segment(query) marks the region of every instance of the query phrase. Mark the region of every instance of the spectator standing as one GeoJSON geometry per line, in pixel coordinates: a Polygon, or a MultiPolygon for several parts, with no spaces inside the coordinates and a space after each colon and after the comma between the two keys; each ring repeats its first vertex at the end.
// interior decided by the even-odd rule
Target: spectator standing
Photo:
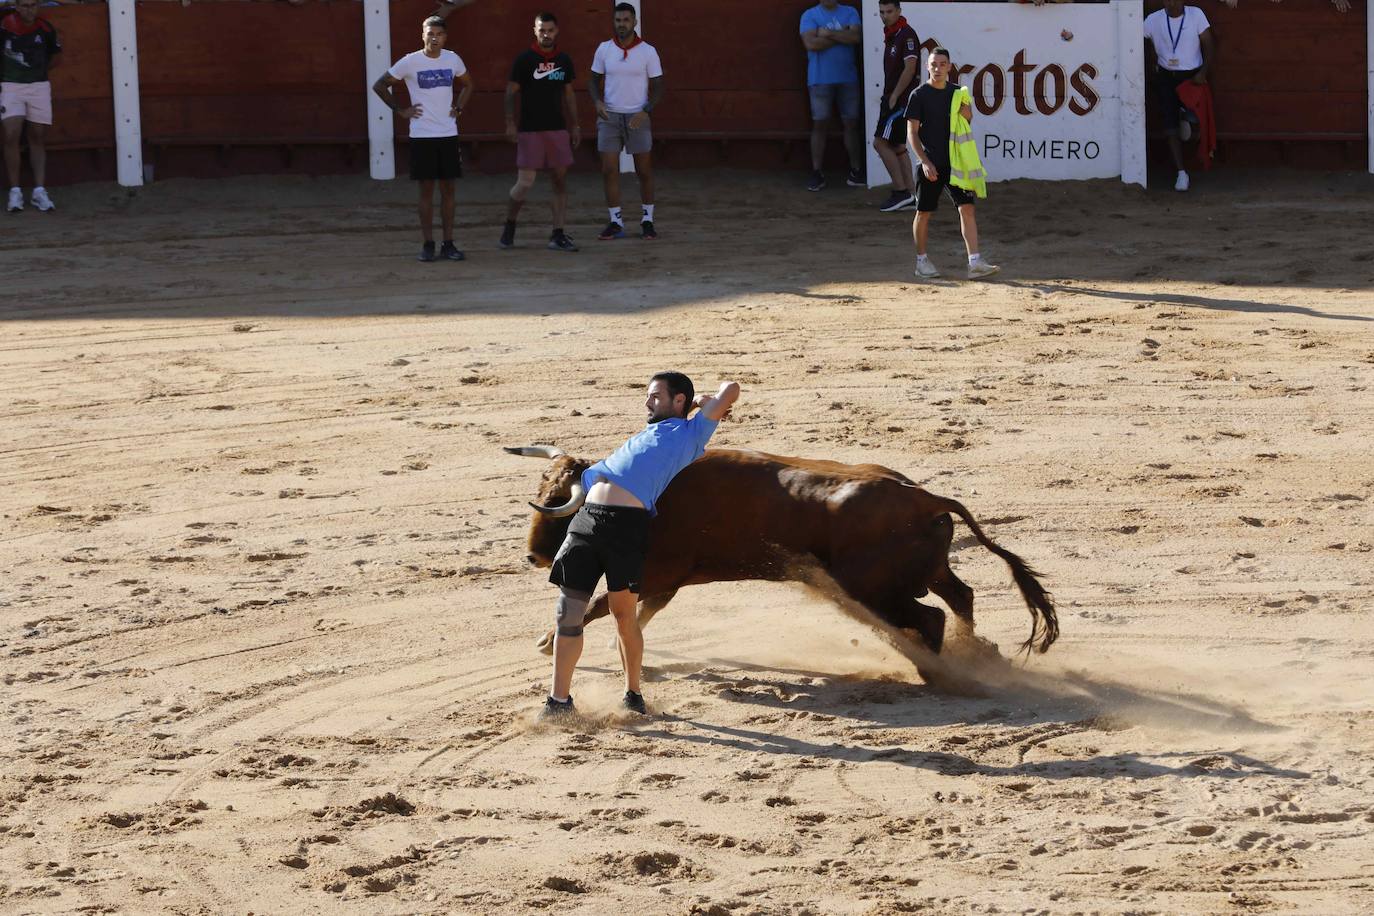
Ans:
{"type": "Polygon", "coordinates": [[[820,0],[819,4],[803,13],[800,23],[801,40],[808,53],[808,89],[812,120],[810,146],[813,174],[807,190],[820,191],[827,185],[822,168],[828,123],[833,111],[838,110],[850,165],[846,182],[851,186],[864,187],[859,124],[862,112],[862,95],[856,49],[861,40],[861,19],[857,9],[839,4],[837,0],[820,0]]]}
{"type": "Polygon", "coordinates": [[[445,19],[436,15],[425,19],[422,28],[422,49],[408,54],[396,62],[373,86],[374,91],[394,111],[409,122],[410,179],[417,181],[419,190],[418,211],[423,241],[419,261],[430,262],[436,260],[433,233],[433,199],[436,183],[440,191],[443,238],[439,256],[449,260],[464,260],[464,255],[454,242],[455,179],[462,175],[457,119],[475,87],[460,56],[445,48],[447,33],[445,19]],[[400,108],[392,90],[403,82],[410,94],[411,106],[400,108]],[[453,95],[455,80],[463,85],[458,96],[453,95]]]}
{"type": "Polygon", "coordinates": [[[643,207],[641,237],[649,241],[657,238],[654,222],[654,190],[651,160],[652,140],[650,114],[660,101],[663,93],[663,71],[657,50],[642,40],[635,32],[637,15],[630,3],[618,3],[613,10],[614,38],[597,47],[591,68],[590,92],[597,115],[597,147],[600,155],[609,221],[598,239],[609,240],[625,237],[621,204],[619,155],[622,150],[631,154],[639,182],[643,207]]]}
{"type": "Polygon", "coordinates": [[[884,212],[895,212],[915,205],[916,181],[908,154],[907,139],[906,103],[917,78],[920,55],[920,39],[902,14],[900,0],[879,0],[878,11],[884,30],[885,43],[883,59],[884,85],[874,146],[890,175],[894,189],[880,209],[884,212]]]}
{"type": "Polygon", "coordinates": [[[550,171],[554,192],[552,206],[553,228],[547,248],[574,253],[578,248],[564,230],[567,207],[567,170],[573,163],[573,149],[581,143],[573,84],[575,73],[572,57],[557,48],[558,24],[554,13],[544,12],[535,16],[533,45],[514,60],[505,94],[505,126],[508,139],[517,146],[517,182],[511,189],[506,221],[499,244],[503,248],[513,248],[518,215],[539,171],[550,171]]]}
{"type": "Polygon", "coordinates": [[[1151,78],[1152,91],[1160,107],[1170,152],[1176,171],[1175,191],[1186,192],[1190,185],[1189,175],[1184,169],[1180,125],[1182,106],[1177,93],[1177,86],[1186,81],[1205,86],[1209,69],[1214,56],[1214,45],[1207,17],[1199,7],[1185,6],[1184,0],[1165,0],[1165,6],[1144,19],[1144,37],[1152,44],[1154,69],[1151,78]]]}
{"type": "Polygon", "coordinates": [[[17,0],[14,10],[0,16],[0,120],[3,126],[4,156],[11,183],[7,201],[7,211],[22,211],[24,204],[21,183],[21,135],[27,130],[31,169],[35,180],[30,201],[38,211],[53,211],[55,207],[46,190],[46,133],[52,122],[52,96],[49,72],[57,66],[62,48],[55,27],[46,19],[38,15],[39,0],[17,0]]]}
{"type": "MultiPolygon", "coordinates": [[[[951,126],[953,102],[959,87],[949,79],[951,64],[948,50],[938,47],[930,52],[927,62],[928,80],[910,94],[906,113],[915,151],[921,163],[916,202],[918,212],[912,229],[917,253],[916,275],[925,279],[941,276],[926,253],[930,218],[938,207],[940,193],[945,190],[957,209],[968,256],[968,279],[978,279],[994,275],[1000,268],[985,261],[981,256],[974,208],[975,196],[973,192],[951,184],[951,126]]],[[[959,112],[967,122],[972,123],[972,107],[965,103],[959,112]]]]}

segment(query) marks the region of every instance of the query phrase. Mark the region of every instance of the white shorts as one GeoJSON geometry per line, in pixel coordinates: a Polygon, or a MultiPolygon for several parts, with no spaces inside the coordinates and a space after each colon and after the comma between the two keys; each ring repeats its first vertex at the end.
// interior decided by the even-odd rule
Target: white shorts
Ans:
{"type": "Polygon", "coordinates": [[[7,82],[0,83],[0,120],[7,120],[13,118],[22,118],[29,122],[42,125],[52,125],[51,83],[47,81],[31,83],[21,83],[7,82]]]}

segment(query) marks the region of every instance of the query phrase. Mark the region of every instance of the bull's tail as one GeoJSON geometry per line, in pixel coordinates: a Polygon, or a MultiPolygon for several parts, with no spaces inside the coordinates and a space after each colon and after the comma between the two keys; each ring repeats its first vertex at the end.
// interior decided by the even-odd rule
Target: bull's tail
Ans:
{"type": "Polygon", "coordinates": [[[936,497],[943,510],[958,515],[967,525],[980,544],[1004,560],[1010,568],[1014,579],[1032,616],[1032,631],[1028,640],[1022,644],[1022,650],[1028,652],[1033,649],[1041,653],[1046,652],[1059,636],[1057,616],[1052,597],[1038,579],[1038,574],[1017,555],[995,543],[981,528],[967,508],[955,500],[936,497]]]}

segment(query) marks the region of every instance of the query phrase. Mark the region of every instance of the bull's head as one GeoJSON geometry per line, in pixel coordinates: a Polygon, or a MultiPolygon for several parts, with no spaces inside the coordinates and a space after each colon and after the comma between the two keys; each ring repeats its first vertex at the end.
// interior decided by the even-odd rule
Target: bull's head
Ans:
{"type": "Polygon", "coordinates": [[[592,464],[589,460],[570,457],[557,447],[536,445],[504,448],[508,453],[551,460],[552,464],[544,471],[536,500],[530,503],[535,512],[531,519],[527,549],[527,560],[539,568],[549,567],[566,534],[572,518],[585,500],[586,493],[581,483],[581,473],[592,464]]]}

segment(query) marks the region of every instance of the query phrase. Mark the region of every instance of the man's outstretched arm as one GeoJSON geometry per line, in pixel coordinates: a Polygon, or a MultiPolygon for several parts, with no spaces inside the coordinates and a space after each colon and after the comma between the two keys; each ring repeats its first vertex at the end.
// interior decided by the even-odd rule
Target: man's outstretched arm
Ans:
{"type": "Polygon", "coordinates": [[[694,399],[693,406],[699,409],[702,415],[713,421],[719,421],[727,414],[740,395],[740,386],[734,381],[723,382],[715,395],[699,395],[694,399]]]}

